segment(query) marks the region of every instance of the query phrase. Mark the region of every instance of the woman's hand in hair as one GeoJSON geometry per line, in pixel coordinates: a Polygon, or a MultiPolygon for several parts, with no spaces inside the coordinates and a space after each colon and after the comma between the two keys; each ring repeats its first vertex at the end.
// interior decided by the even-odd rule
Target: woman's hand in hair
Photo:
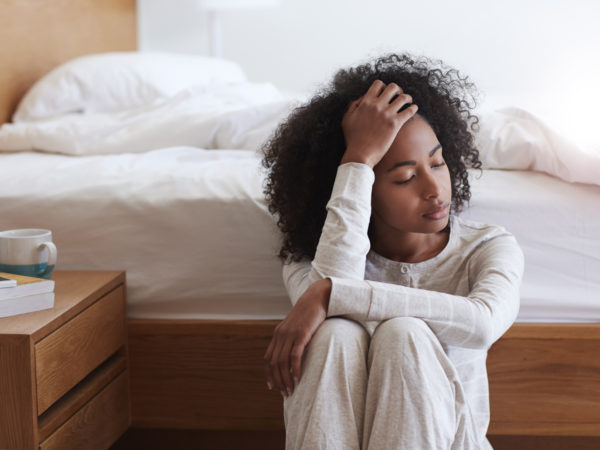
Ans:
{"type": "Polygon", "coordinates": [[[394,83],[386,84],[377,79],[364,95],[350,104],[342,120],[342,127],[346,144],[346,150],[341,163],[356,162],[367,164],[372,168],[381,160],[392,144],[399,130],[417,111],[418,107],[414,104],[400,111],[406,105],[412,103],[412,96],[403,93],[401,87],[394,83]]]}
{"type": "Polygon", "coordinates": [[[269,389],[276,387],[285,396],[291,395],[295,387],[301,378],[301,361],[305,349],[315,332],[326,318],[331,290],[332,282],[328,277],[313,283],[298,300],[290,312],[283,321],[279,323],[275,329],[273,337],[264,356],[266,378],[269,389]]]}

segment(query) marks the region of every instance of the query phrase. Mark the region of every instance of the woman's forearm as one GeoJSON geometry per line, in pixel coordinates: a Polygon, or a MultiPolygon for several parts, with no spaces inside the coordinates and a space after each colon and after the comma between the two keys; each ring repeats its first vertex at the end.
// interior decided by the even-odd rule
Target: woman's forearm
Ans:
{"type": "Polygon", "coordinates": [[[366,256],[370,248],[368,233],[371,209],[371,193],[374,175],[368,166],[361,164],[345,164],[339,167],[330,199],[327,205],[327,214],[314,259],[311,263],[294,263],[284,266],[284,281],[294,304],[302,293],[313,283],[326,277],[337,277],[349,279],[364,279],[366,256]]]}
{"type": "Polygon", "coordinates": [[[431,328],[443,344],[471,348],[487,348],[501,336],[515,320],[519,307],[519,287],[523,272],[523,255],[515,239],[510,236],[490,240],[474,257],[472,273],[473,287],[467,296],[453,295],[435,291],[412,288],[395,284],[363,280],[333,279],[327,316],[344,316],[354,320],[380,321],[398,317],[413,317],[423,319],[431,328]]]}

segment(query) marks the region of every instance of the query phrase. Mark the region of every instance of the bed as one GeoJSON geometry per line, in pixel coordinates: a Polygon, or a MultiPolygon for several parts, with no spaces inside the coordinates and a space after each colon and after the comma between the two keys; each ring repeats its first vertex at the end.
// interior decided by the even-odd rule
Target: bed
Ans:
{"type": "MultiPolygon", "coordinates": [[[[52,229],[59,252],[58,269],[121,269],[127,272],[128,317],[132,430],[127,445],[170,449],[177,440],[211,430],[255,432],[241,435],[238,445],[250,448],[250,435],[260,447],[275,432],[277,449],[283,435],[282,397],[266,388],[261,360],[274,328],[290,309],[281,280],[281,267],[275,256],[280,238],[262,197],[263,174],[256,149],[274,126],[302,99],[286,96],[267,83],[249,83],[234,65],[218,68],[216,78],[170,92],[168,81],[163,92],[137,92],[138,96],[154,95],[151,108],[140,109],[133,99],[126,112],[81,111],[76,104],[52,119],[25,117],[0,129],[0,229],[35,226],[52,229]]],[[[504,437],[544,436],[569,438],[570,445],[584,435],[588,442],[600,443],[600,212],[599,165],[594,154],[578,154],[580,167],[570,161],[573,149],[537,122],[539,135],[522,133],[536,118],[515,109],[489,114],[478,139],[486,150],[484,173],[472,172],[473,199],[465,217],[502,224],[516,235],[525,253],[526,265],[521,311],[515,325],[490,349],[488,360],[491,403],[490,440],[500,446],[504,437]],[[540,159],[541,142],[551,142],[554,159],[540,159]],[[506,149],[514,146],[522,149],[517,156],[506,149]]],[[[30,8],[30,2],[5,2],[0,5],[0,36],[5,42],[18,39],[23,45],[0,53],[5,69],[0,76],[0,123],[9,122],[20,101],[38,79],[65,62],[86,54],[135,51],[135,1],[63,0],[58,6],[30,8]]],[[[172,79],[180,87],[190,80],[172,79]]],[[[510,448],[519,448],[520,437],[510,448]]]]}

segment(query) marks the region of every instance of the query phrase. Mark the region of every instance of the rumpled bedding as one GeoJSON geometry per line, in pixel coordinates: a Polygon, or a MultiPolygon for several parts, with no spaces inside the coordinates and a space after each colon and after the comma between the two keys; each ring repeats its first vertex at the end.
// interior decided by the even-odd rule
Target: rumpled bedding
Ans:
{"type": "Polygon", "coordinates": [[[200,86],[183,90],[170,99],[115,113],[67,114],[53,119],[5,124],[0,129],[0,151],[40,151],[82,156],[128,153],[141,153],[162,148],[178,146],[190,146],[208,149],[256,149],[297,103],[297,99],[283,96],[273,85],[266,83],[241,83],[233,85],[200,86]]]}
{"type": "Polygon", "coordinates": [[[476,138],[476,143],[480,151],[480,156],[484,169],[530,170],[548,174],[566,181],[600,185],[600,149],[583,148],[557,133],[532,114],[520,108],[510,107],[483,114],[481,118],[481,126],[476,138]]]}
{"type": "MultiPolygon", "coordinates": [[[[78,155],[102,155],[124,153],[141,153],[172,146],[189,146],[207,149],[231,149],[258,150],[282,120],[301,103],[301,97],[285,96],[271,84],[245,82],[231,85],[201,86],[181,91],[172,98],[137,108],[113,113],[81,114],[67,114],[53,119],[2,125],[0,129],[0,151],[36,151],[78,155]]],[[[566,181],[600,185],[600,150],[593,151],[582,148],[555,132],[535,116],[522,109],[511,107],[481,114],[480,131],[475,135],[484,169],[527,170],[543,172],[566,181]]]]}

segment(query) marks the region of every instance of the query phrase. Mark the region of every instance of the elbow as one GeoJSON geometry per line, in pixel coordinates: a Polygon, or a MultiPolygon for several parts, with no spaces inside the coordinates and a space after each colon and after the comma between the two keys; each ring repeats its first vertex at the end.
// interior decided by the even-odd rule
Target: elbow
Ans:
{"type": "Polygon", "coordinates": [[[489,349],[496,339],[496,334],[494,331],[494,321],[490,310],[484,306],[481,311],[481,314],[478,314],[474,322],[474,328],[471,334],[468,347],[476,349],[489,349]]]}
{"type": "Polygon", "coordinates": [[[487,313],[478,318],[476,328],[473,334],[473,344],[474,348],[483,349],[489,349],[510,327],[514,322],[516,315],[511,312],[509,321],[504,321],[499,322],[497,317],[495,317],[491,314],[487,313]]]}
{"type": "Polygon", "coordinates": [[[470,347],[481,349],[488,349],[508,330],[515,320],[519,310],[519,298],[518,293],[513,297],[509,298],[505,297],[501,307],[494,307],[485,301],[475,298],[471,298],[477,305],[473,319],[474,328],[470,340],[470,347]]]}
{"type": "Polygon", "coordinates": [[[477,336],[474,343],[478,349],[489,349],[495,341],[495,333],[494,335],[491,321],[484,320],[480,322],[481,324],[478,328],[477,332],[477,336]]]}

